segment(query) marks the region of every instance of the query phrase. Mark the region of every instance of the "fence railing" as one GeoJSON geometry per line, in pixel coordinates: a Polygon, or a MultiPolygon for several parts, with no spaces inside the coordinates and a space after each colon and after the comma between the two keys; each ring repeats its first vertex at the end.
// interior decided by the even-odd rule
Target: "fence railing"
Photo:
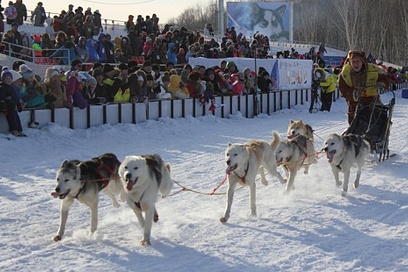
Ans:
{"type": "Polygon", "coordinates": [[[50,49],[49,51],[55,52],[55,51],[59,50],[63,51],[61,57],[45,57],[42,55],[42,51],[37,51],[30,47],[27,47],[15,44],[2,41],[1,43],[5,45],[5,49],[3,53],[11,57],[12,57],[39,64],[54,65],[58,64],[63,65],[69,65],[73,59],[70,58],[69,49],[50,49]]]}
{"type": "MultiPolygon", "coordinates": [[[[215,103],[221,106],[212,111],[209,110],[210,104],[203,105],[198,99],[189,99],[159,100],[151,101],[147,104],[141,103],[115,103],[104,105],[90,105],[86,108],[82,110],[76,107],[71,109],[62,108],[54,109],[26,109],[19,113],[23,127],[27,127],[34,122],[37,122],[39,127],[45,126],[51,122],[73,129],[84,129],[104,124],[109,124],[113,125],[123,123],[137,124],[150,120],[157,120],[162,117],[173,118],[198,117],[210,114],[220,118],[228,118],[239,113],[246,118],[252,118],[260,114],[265,114],[269,115],[277,111],[290,108],[296,105],[302,105],[308,103],[311,99],[311,92],[309,88],[302,90],[280,90],[262,94],[239,96],[225,96],[215,97],[215,103]]],[[[0,132],[7,132],[7,124],[0,113],[0,132]]],[[[336,96],[338,99],[338,92],[336,96]]]]}

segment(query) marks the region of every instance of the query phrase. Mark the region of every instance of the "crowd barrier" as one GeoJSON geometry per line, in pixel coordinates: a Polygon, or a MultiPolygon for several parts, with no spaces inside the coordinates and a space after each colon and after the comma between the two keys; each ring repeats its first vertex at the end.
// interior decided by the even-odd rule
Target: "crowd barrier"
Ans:
{"type": "MultiPolygon", "coordinates": [[[[225,96],[215,97],[216,104],[221,106],[216,107],[214,111],[209,111],[210,104],[203,105],[198,99],[153,100],[146,104],[142,103],[115,103],[104,105],[90,105],[86,108],[81,110],[75,107],[72,109],[60,108],[51,110],[49,109],[26,109],[19,113],[23,128],[27,128],[31,122],[38,122],[40,128],[52,122],[64,127],[75,129],[84,129],[104,124],[109,124],[113,125],[123,123],[137,124],[150,120],[158,120],[161,118],[179,118],[204,116],[210,114],[220,118],[228,118],[232,115],[237,115],[239,111],[241,115],[246,118],[252,118],[259,114],[268,114],[284,109],[288,109],[295,105],[306,104],[311,98],[311,93],[310,89],[305,89],[301,90],[280,90],[262,94],[238,96],[225,96]]],[[[8,132],[8,126],[4,115],[0,114],[0,132],[8,132]]]]}

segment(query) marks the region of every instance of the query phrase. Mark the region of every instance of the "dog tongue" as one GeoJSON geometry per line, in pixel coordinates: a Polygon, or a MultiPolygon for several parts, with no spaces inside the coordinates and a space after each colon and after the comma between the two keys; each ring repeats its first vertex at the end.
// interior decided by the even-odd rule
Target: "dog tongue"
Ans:
{"type": "Polygon", "coordinates": [[[133,186],[133,182],[132,181],[128,181],[127,186],[126,184],[126,189],[129,191],[131,191],[133,186]]]}
{"type": "Polygon", "coordinates": [[[335,152],[327,152],[326,155],[329,163],[331,163],[333,161],[334,153],[335,152]]]}
{"type": "Polygon", "coordinates": [[[51,195],[52,196],[55,198],[58,198],[59,196],[60,195],[56,192],[52,192],[51,195]]]}

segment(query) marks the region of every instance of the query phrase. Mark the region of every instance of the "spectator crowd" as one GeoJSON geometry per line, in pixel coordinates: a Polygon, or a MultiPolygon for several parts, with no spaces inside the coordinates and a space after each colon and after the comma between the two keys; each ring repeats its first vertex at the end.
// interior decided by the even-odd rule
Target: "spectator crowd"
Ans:
{"type": "MultiPolygon", "coordinates": [[[[329,76],[340,72],[342,66],[334,67],[326,66],[323,59],[326,50],[324,44],[320,45],[316,53],[314,46],[305,54],[300,54],[294,49],[277,52],[275,57],[270,55],[270,45],[268,37],[257,32],[251,40],[241,33],[237,33],[234,27],[228,28],[219,43],[214,37],[214,32],[210,23],[205,25],[203,32],[189,30],[184,26],[178,27],[167,24],[161,28],[157,15],[137,16],[129,15],[125,24],[126,34],[115,38],[103,31],[100,12],[70,5],[58,15],[47,17],[43,4],[39,1],[30,17],[22,0],[17,0],[14,4],[11,0],[0,15],[0,33],[4,32],[4,17],[11,28],[2,35],[1,51],[21,60],[14,62],[13,67],[3,67],[1,81],[0,94],[3,90],[3,80],[12,77],[6,89],[14,88],[16,95],[12,97],[12,106],[0,106],[8,112],[24,108],[69,108],[74,107],[85,108],[90,104],[123,103],[146,103],[150,100],[161,99],[177,99],[196,98],[199,102],[213,110],[219,106],[214,101],[214,96],[253,94],[259,92],[266,93],[276,88],[276,82],[262,66],[256,72],[247,67],[240,72],[233,61],[226,62],[224,58],[238,57],[255,58],[281,58],[310,59],[329,76]],[[45,33],[32,35],[18,30],[28,17],[34,26],[46,26],[45,33]],[[198,57],[219,59],[219,65],[208,67],[201,66],[191,67],[188,59],[198,57]],[[52,65],[44,75],[36,75],[30,67],[30,61],[52,65]],[[27,47],[34,51],[34,55],[27,52],[27,47]]],[[[392,68],[386,68],[396,82],[402,80],[405,73],[392,68]]],[[[320,86],[333,92],[333,83],[320,86]]],[[[20,131],[18,124],[13,127],[13,131],[20,131]]],[[[371,56],[370,61],[376,62],[371,56]]]]}

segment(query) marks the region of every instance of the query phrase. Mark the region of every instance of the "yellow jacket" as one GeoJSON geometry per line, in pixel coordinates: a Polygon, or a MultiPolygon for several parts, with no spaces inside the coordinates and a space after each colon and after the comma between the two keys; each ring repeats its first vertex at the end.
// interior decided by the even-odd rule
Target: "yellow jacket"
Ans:
{"type": "Polygon", "coordinates": [[[321,81],[320,83],[321,91],[324,93],[331,93],[335,91],[336,87],[336,81],[334,77],[334,76],[327,72],[325,72],[325,81],[321,81]]]}

